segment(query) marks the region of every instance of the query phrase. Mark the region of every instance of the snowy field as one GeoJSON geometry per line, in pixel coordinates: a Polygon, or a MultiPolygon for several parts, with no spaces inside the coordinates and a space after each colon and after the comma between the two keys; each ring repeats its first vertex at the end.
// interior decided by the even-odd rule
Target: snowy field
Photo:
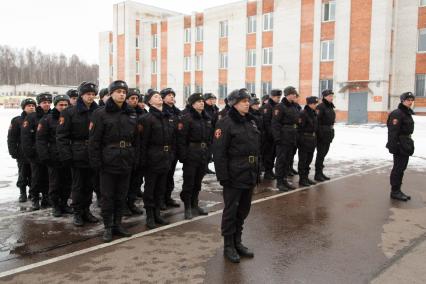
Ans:
{"type": "MultiPolygon", "coordinates": [[[[392,163],[392,156],[385,147],[387,136],[387,130],[384,125],[376,124],[357,125],[357,126],[339,123],[335,127],[336,136],[326,159],[326,165],[325,174],[332,176],[337,176],[357,172],[361,170],[392,163]]],[[[11,118],[20,114],[20,110],[4,109],[0,109],[0,131],[2,139],[0,146],[0,160],[1,164],[0,179],[0,203],[16,201],[18,194],[18,190],[15,185],[17,177],[17,169],[16,162],[8,154],[6,138],[11,118]]],[[[413,137],[416,147],[414,155],[410,160],[409,167],[420,171],[426,171],[426,117],[418,116],[414,116],[415,122],[415,131],[413,137]]],[[[182,176],[181,165],[178,164],[175,175],[176,179],[181,179],[182,176]]],[[[213,179],[213,176],[207,176],[208,179],[213,179]]],[[[213,170],[213,164],[209,165],[213,170]]]]}

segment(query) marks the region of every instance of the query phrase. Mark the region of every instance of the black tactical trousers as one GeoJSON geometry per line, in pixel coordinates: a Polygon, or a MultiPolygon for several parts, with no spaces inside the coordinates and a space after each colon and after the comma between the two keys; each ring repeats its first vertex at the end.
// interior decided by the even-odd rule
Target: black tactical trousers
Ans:
{"type": "Polygon", "coordinates": [[[144,206],[146,208],[159,208],[161,203],[164,199],[166,188],[168,172],[154,172],[148,169],[145,173],[145,183],[143,196],[144,206]]]}
{"type": "Polygon", "coordinates": [[[188,202],[192,204],[198,197],[198,195],[201,190],[202,180],[205,174],[206,163],[201,163],[187,162],[183,164],[183,183],[182,190],[180,194],[180,198],[184,203],[188,202]]]}
{"type": "Polygon", "coordinates": [[[176,167],[178,161],[177,159],[173,161],[170,169],[167,175],[167,179],[166,188],[164,196],[164,199],[165,201],[171,198],[172,193],[174,189],[175,184],[174,183],[174,175],[176,167]]]}
{"type": "Polygon", "coordinates": [[[262,155],[263,159],[263,165],[265,169],[265,171],[272,171],[273,167],[274,169],[274,164],[277,153],[275,144],[272,139],[266,139],[264,142],[263,147],[263,151],[262,155]]]}
{"type": "Polygon", "coordinates": [[[31,185],[31,168],[30,163],[26,163],[23,159],[17,159],[18,171],[18,179],[16,185],[19,188],[29,186],[31,185]]]}
{"type": "Polygon", "coordinates": [[[94,189],[94,182],[96,177],[96,173],[93,169],[89,168],[77,168],[73,167],[72,170],[72,205],[71,205],[76,213],[79,214],[83,213],[83,211],[88,210],[92,201],[92,197],[94,189]]]}
{"type": "Polygon", "coordinates": [[[38,201],[41,194],[46,197],[47,197],[49,185],[48,176],[48,171],[46,166],[40,163],[37,163],[31,162],[31,186],[30,193],[32,196],[33,200],[38,201]]]}
{"type": "Polygon", "coordinates": [[[130,177],[129,190],[128,189],[127,199],[129,202],[133,202],[137,199],[137,195],[143,183],[143,173],[140,171],[142,170],[132,170],[130,177]]]}
{"type": "Polygon", "coordinates": [[[318,141],[317,148],[317,152],[315,164],[315,171],[318,172],[322,172],[324,167],[324,160],[329,150],[330,146],[331,143],[324,142],[320,141],[318,141]]]}
{"type": "Polygon", "coordinates": [[[276,176],[277,180],[282,180],[288,176],[290,163],[291,162],[293,157],[294,157],[294,150],[295,146],[291,145],[283,145],[279,144],[281,145],[277,145],[277,160],[275,168],[276,170],[276,176]]]}
{"type": "Polygon", "coordinates": [[[101,205],[101,209],[103,218],[121,215],[121,213],[125,205],[130,179],[130,172],[125,172],[118,174],[114,174],[103,171],[100,171],[100,185],[102,202],[101,205]]]}
{"type": "Polygon", "coordinates": [[[404,174],[404,172],[408,166],[409,156],[407,155],[394,154],[393,157],[393,167],[390,176],[390,183],[392,187],[392,188],[397,189],[399,190],[401,186],[404,174]]]}
{"type": "Polygon", "coordinates": [[[230,187],[224,187],[223,192],[224,204],[224,208],[222,216],[221,230],[222,236],[226,236],[236,234],[240,236],[243,230],[244,221],[247,217],[250,211],[252,198],[253,188],[249,189],[241,189],[230,187]]]}
{"type": "Polygon", "coordinates": [[[72,180],[71,173],[71,167],[48,167],[49,181],[49,197],[51,202],[53,206],[62,206],[66,204],[70,196],[72,180]]]}
{"type": "Polygon", "coordinates": [[[299,161],[298,162],[298,169],[299,175],[302,179],[303,177],[307,178],[309,174],[310,169],[310,165],[313,159],[314,153],[315,152],[309,152],[299,149],[298,154],[299,161]]]}

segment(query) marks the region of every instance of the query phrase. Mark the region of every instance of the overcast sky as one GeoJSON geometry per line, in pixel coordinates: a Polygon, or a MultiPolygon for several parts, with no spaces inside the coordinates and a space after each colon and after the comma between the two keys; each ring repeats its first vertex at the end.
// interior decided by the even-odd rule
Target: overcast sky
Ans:
{"type": "MultiPolygon", "coordinates": [[[[98,63],[98,32],[112,30],[112,18],[113,4],[123,2],[119,0],[0,0],[0,45],[8,45],[15,48],[24,48],[35,47],[46,53],[63,53],[68,56],[76,54],[82,59],[89,63],[98,63]]],[[[188,14],[194,11],[202,11],[203,9],[237,1],[235,0],[135,0],[139,2],[175,11],[188,14]]]]}

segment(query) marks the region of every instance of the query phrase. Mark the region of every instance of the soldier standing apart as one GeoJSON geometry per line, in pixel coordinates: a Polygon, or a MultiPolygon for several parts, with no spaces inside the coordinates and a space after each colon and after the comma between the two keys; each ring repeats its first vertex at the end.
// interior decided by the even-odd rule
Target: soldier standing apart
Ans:
{"type": "Polygon", "coordinates": [[[276,170],[277,186],[280,191],[287,191],[295,189],[295,187],[289,183],[287,179],[290,163],[294,154],[294,149],[297,145],[297,127],[299,116],[299,112],[295,106],[294,101],[295,103],[298,93],[294,87],[288,86],[290,87],[285,88],[284,93],[285,97],[282,99],[281,103],[276,106],[273,111],[272,124],[272,132],[274,140],[277,146],[277,155],[276,170]]]}
{"type": "Polygon", "coordinates": [[[238,90],[234,90],[228,97],[228,102],[230,109],[227,116],[218,121],[216,129],[214,133],[213,152],[217,178],[223,187],[224,208],[222,218],[221,231],[224,238],[224,256],[232,262],[237,263],[240,261],[240,256],[247,257],[252,257],[255,255],[249,249],[242,244],[242,234],[244,221],[248,215],[250,210],[253,190],[256,184],[258,172],[258,161],[260,142],[260,132],[257,128],[255,120],[253,116],[249,114],[250,95],[245,88],[238,90]]]}
{"type": "Polygon", "coordinates": [[[105,230],[103,236],[103,242],[111,242],[113,235],[124,237],[128,237],[132,235],[124,229],[121,224],[122,220],[122,212],[125,205],[132,170],[138,162],[139,140],[139,135],[137,125],[137,116],[135,110],[127,105],[125,101],[128,88],[126,82],[119,80],[112,82],[109,86],[109,93],[111,96],[107,101],[104,108],[97,111],[93,114],[92,121],[90,125],[90,133],[89,150],[90,162],[93,168],[99,169],[100,175],[100,185],[102,198],[101,209],[105,230]]]}
{"type": "MultiPolygon", "coordinates": [[[[161,90],[160,94],[163,100],[163,111],[169,114],[169,116],[173,119],[175,123],[176,128],[180,118],[181,111],[175,106],[176,101],[175,98],[176,95],[173,89],[169,88],[161,90]]],[[[178,207],[180,206],[178,202],[174,200],[171,196],[174,189],[174,176],[176,165],[178,160],[176,155],[174,161],[173,161],[169,172],[167,177],[167,181],[166,190],[163,201],[161,205],[161,210],[167,209],[167,206],[172,207],[178,207]]]]}
{"type": "Polygon", "coordinates": [[[182,121],[178,125],[178,151],[180,160],[183,164],[183,183],[182,190],[180,194],[181,199],[184,203],[185,209],[184,213],[185,219],[192,219],[192,210],[201,215],[208,215],[207,211],[200,207],[198,197],[201,190],[202,180],[205,174],[205,168],[209,161],[210,153],[209,148],[212,138],[213,130],[210,118],[204,110],[204,96],[200,93],[195,93],[188,97],[188,103],[190,106],[189,111],[182,117],[182,121]]]}
{"type": "Polygon", "coordinates": [[[36,106],[36,102],[30,98],[26,98],[21,103],[21,107],[23,111],[20,116],[17,116],[12,119],[9,127],[7,139],[8,146],[8,150],[11,157],[17,161],[18,169],[18,179],[16,184],[20,191],[19,202],[27,202],[27,197],[26,186],[31,187],[31,169],[29,161],[26,158],[23,152],[21,141],[21,128],[24,121],[27,115],[31,113],[35,112],[36,106]]]}
{"type": "Polygon", "coordinates": [[[324,90],[322,93],[322,102],[317,107],[317,114],[319,127],[318,131],[317,144],[317,152],[315,164],[315,180],[320,182],[331,179],[323,174],[324,165],[324,160],[329,150],[331,144],[334,138],[334,126],[336,115],[334,109],[333,98],[334,94],[332,90],[324,90]]]}
{"type": "Polygon", "coordinates": [[[402,201],[407,201],[412,198],[408,195],[404,194],[401,190],[401,188],[404,172],[408,166],[409,156],[413,155],[414,151],[414,142],[411,137],[411,136],[414,131],[414,121],[412,117],[414,113],[411,107],[416,97],[410,92],[405,92],[400,97],[400,103],[397,109],[391,112],[387,120],[388,136],[388,141],[386,146],[391,154],[393,154],[393,167],[390,175],[391,193],[390,198],[402,201]]]}
{"type": "Polygon", "coordinates": [[[30,193],[32,197],[32,210],[39,210],[41,205],[42,208],[46,208],[49,206],[48,191],[49,184],[48,183],[48,171],[46,166],[42,164],[37,154],[36,147],[36,132],[39,121],[50,112],[50,108],[52,101],[52,95],[48,93],[40,93],[36,98],[38,105],[35,112],[27,115],[23,123],[21,131],[21,141],[24,154],[31,164],[31,186],[30,193]],[[40,204],[40,194],[42,194],[42,200],[40,204]]]}
{"type": "Polygon", "coordinates": [[[90,211],[90,207],[94,188],[95,171],[90,167],[88,150],[89,140],[89,128],[90,120],[94,111],[99,107],[94,100],[97,93],[97,87],[94,83],[84,82],[78,87],[79,97],[75,106],[66,109],[61,112],[57,129],[57,145],[60,159],[64,165],[71,166],[72,174],[72,205],[74,212],[74,217],[73,222],[75,226],[83,226],[84,222],[95,223],[99,221],[90,211]]]}
{"type": "Polygon", "coordinates": [[[300,114],[298,129],[298,147],[298,154],[299,160],[298,165],[299,177],[300,175],[299,184],[301,186],[306,186],[315,185],[316,183],[309,178],[310,165],[312,161],[316,146],[317,141],[316,137],[318,128],[318,123],[316,111],[316,108],[318,104],[318,98],[315,96],[311,96],[306,98],[306,104],[303,111],[300,114]]]}
{"type": "Polygon", "coordinates": [[[275,144],[272,132],[272,124],[273,108],[278,104],[280,100],[282,95],[282,90],[275,89],[271,91],[271,95],[268,100],[260,109],[263,116],[263,120],[265,135],[265,139],[262,148],[263,165],[265,169],[264,179],[271,180],[275,179],[275,173],[273,172],[274,164],[276,156],[276,144],[275,144]]]}
{"type": "Polygon", "coordinates": [[[67,91],[66,94],[70,99],[70,106],[75,106],[77,102],[78,96],[78,91],[74,89],[71,89],[67,91]]]}
{"type": "Polygon", "coordinates": [[[141,157],[140,167],[145,176],[145,182],[143,198],[147,216],[146,219],[148,229],[152,229],[156,227],[156,223],[162,225],[166,225],[170,223],[160,216],[160,207],[164,200],[167,182],[167,177],[170,170],[175,159],[176,143],[176,125],[174,120],[170,113],[163,111],[163,101],[161,95],[156,91],[151,91],[145,96],[146,102],[150,105],[149,113],[141,117],[139,128],[141,132],[141,149],[140,153],[141,157]]]}
{"type": "Polygon", "coordinates": [[[52,215],[55,217],[60,217],[64,214],[72,214],[73,212],[67,203],[70,195],[72,179],[71,176],[71,169],[69,166],[65,166],[60,162],[58,149],[56,142],[56,131],[59,121],[60,112],[67,108],[69,105],[69,97],[66,95],[56,95],[53,101],[54,107],[48,115],[41,119],[38,125],[36,135],[36,150],[41,163],[48,167],[49,187],[49,197],[52,207],[52,215]]]}

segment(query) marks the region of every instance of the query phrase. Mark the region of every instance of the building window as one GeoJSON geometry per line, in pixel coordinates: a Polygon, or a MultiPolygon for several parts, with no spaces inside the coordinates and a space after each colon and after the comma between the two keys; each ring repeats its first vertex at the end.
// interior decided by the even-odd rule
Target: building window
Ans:
{"type": "Polygon", "coordinates": [[[156,49],[158,45],[158,41],[157,34],[153,34],[155,35],[152,35],[152,49],[156,49]]]}
{"type": "Polygon", "coordinates": [[[203,26],[197,26],[196,29],[196,42],[200,42],[203,41],[203,26]]]}
{"type": "Polygon", "coordinates": [[[270,82],[262,82],[262,96],[265,95],[269,95],[272,87],[272,83],[270,82]]]}
{"type": "Polygon", "coordinates": [[[202,85],[195,85],[195,92],[198,93],[203,93],[203,89],[202,85]]]}
{"type": "Polygon", "coordinates": [[[201,71],[203,68],[203,55],[196,55],[196,63],[195,61],[196,65],[196,69],[197,71],[201,71]]]}
{"type": "Polygon", "coordinates": [[[220,53],[219,60],[219,68],[222,69],[227,69],[228,67],[228,54],[226,53],[220,53]]]}
{"type": "Polygon", "coordinates": [[[227,96],[227,84],[219,84],[219,88],[218,92],[219,96],[219,99],[225,99],[227,96]]]}
{"type": "Polygon", "coordinates": [[[418,74],[416,75],[415,90],[415,95],[419,97],[426,97],[426,74],[418,74]]]}
{"type": "Polygon", "coordinates": [[[186,72],[191,71],[191,57],[184,57],[184,71],[186,72]]]}
{"type": "Polygon", "coordinates": [[[157,74],[157,60],[152,60],[151,63],[151,73],[153,74],[157,74]]]}
{"type": "Polygon", "coordinates": [[[263,48],[263,55],[262,64],[265,65],[272,65],[272,48],[263,48]]]}
{"type": "Polygon", "coordinates": [[[136,43],[136,48],[139,48],[139,37],[136,37],[136,42],[135,45],[136,43]]]}
{"type": "Polygon", "coordinates": [[[322,41],[321,44],[321,61],[333,61],[334,59],[334,41],[332,40],[328,41],[322,41]]]}
{"type": "Polygon", "coordinates": [[[228,37],[228,21],[220,21],[219,24],[219,34],[220,38],[223,38],[228,37]]]}
{"type": "Polygon", "coordinates": [[[320,80],[319,87],[320,88],[319,91],[319,97],[323,96],[322,95],[322,92],[327,89],[328,89],[332,90],[333,88],[333,80],[331,79],[323,79],[325,80],[320,80]]]}
{"type": "Polygon", "coordinates": [[[190,43],[191,41],[191,28],[186,28],[184,31],[184,42],[186,43],[190,43]]]}
{"type": "Polygon", "coordinates": [[[256,33],[256,22],[257,24],[256,16],[251,16],[247,18],[247,33],[256,33]]]}
{"type": "Polygon", "coordinates": [[[335,21],[335,2],[333,1],[331,1],[327,3],[323,3],[322,16],[322,21],[325,22],[331,21],[335,21]]]}
{"type": "Polygon", "coordinates": [[[426,52],[426,29],[421,29],[419,30],[418,39],[418,52],[426,52]]]}
{"type": "Polygon", "coordinates": [[[273,30],[273,13],[268,13],[263,15],[263,31],[269,31],[273,30]]]}
{"type": "Polygon", "coordinates": [[[186,102],[187,98],[191,95],[191,85],[187,84],[189,85],[184,85],[184,96],[186,102]]]}
{"type": "Polygon", "coordinates": [[[420,7],[426,6],[426,0],[420,0],[420,7]]]}
{"type": "Polygon", "coordinates": [[[247,61],[246,66],[248,67],[252,67],[256,66],[256,50],[254,49],[249,49],[251,50],[247,50],[247,56],[246,63],[247,61]]]}
{"type": "Polygon", "coordinates": [[[140,72],[140,62],[138,61],[136,61],[136,74],[139,74],[140,72]]]}
{"type": "Polygon", "coordinates": [[[256,92],[255,87],[255,83],[253,82],[246,82],[246,88],[250,93],[254,93],[256,92]]]}

